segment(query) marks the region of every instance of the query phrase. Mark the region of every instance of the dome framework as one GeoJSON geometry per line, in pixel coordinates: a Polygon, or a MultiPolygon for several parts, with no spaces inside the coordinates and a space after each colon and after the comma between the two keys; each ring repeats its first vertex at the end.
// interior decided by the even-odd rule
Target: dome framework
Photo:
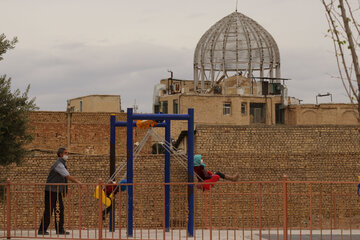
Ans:
{"type": "Polygon", "coordinates": [[[194,83],[196,87],[201,80],[201,89],[206,91],[204,81],[210,81],[213,87],[215,82],[219,82],[223,79],[228,78],[231,73],[235,74],[242,72],[243,76],[253,77],[255,73],[258,77],[280,78],[280,55],[278,47],[272,36],[261,26],[256,21],[236,11],[214,24],[210,29],[206,31],[199,41],[195,50],[194,57],[194,83]]]}

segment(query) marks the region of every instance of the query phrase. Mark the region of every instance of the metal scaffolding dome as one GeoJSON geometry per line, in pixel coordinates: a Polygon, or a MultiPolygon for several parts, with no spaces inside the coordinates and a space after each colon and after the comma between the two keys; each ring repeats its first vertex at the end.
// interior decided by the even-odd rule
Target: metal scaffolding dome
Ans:
{"type": "Polygon", "coordinates": [[[274,39],[265,29],[252,19],[236,11],[223,18],[212,26],[201,38],[197,45],[194,55],[194,75],[195,87],[201,80],[201,90],[205,89],[204,81],[211,81],[213,87],[215,81],[219,82],[223,79],[229,77],[231,72],[235,73],[242,72],[244,76],[251,77],[256,75],[260,77],[273,77],[280,78],[280,55],[278,47],[274,39]]]}

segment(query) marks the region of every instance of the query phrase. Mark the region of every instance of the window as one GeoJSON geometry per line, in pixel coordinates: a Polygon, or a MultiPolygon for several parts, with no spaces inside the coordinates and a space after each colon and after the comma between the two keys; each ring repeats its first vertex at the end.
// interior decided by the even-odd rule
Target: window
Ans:
{"type": "Polygon", "coordinates": [[[166,114],[168,113],[168,101],[163,101],[162,104],[162,112],[166,114]]]}
{"type": "Polygon", "coordinates": [[[245,103],[241,103],[241,113],[244,117],[246,114],[246,107],[247,103],[243,102],[245,103]]]}
{"type": "Polygon", "coordinates": [[[83,104],[82,100],[80,100],[80,112],[82,112],[83,104]]]}
{"type": "Polygon", "coordinates": [[[178,114],[178,100],[176,99],[174,100],[173,101],[173,112],[174,114],[178,114]]]}
{"type": "Polygon", "coordinates": [[[231,113],[231,103],[224,103],[223,106],[223,115],[230,115],[231,113]]]}
{"type": "Polygon", "coordinates": [[[154,105],[154,113],[159,113],[160,111],[160,105],[154,105]]]}

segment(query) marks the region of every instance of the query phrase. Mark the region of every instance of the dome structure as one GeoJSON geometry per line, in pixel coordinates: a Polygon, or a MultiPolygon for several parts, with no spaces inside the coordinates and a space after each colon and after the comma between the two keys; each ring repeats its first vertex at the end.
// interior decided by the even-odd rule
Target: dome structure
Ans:
{"type": "Polygon", "coordinates": [[[205,86],[210,84],[204,84],[205,81],[211,81],[211,86],[214,86],[214,82],[219,82],[223,79],[240,72],[245,76],[250,78],[254,76],[275,78],[280,78],[280,55],[278,47],[272,36],[261,26],[256,21],[236,11],[214,24],[210,29],[205,32],[199,41],[195,50],[194,57],[194,85],[198,87],[198,82],[201,81],[201,89],[206,90],[205,86]]]}

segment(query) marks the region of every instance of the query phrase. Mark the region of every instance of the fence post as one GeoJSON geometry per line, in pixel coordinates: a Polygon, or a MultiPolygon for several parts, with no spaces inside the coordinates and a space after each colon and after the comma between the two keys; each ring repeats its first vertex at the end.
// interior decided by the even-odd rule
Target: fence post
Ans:
{"type": "Polygon", "coordinates": [[[167,204],[166,195],[166,188],[165,190],[166,186],[164,185],[167,183],[163,183],[165,184],[162,184],[162,188],[163,202],[163,239],[165,240],[166,236],[166,231],[169,230],[165,227],[167,227],[167,216],[170,216],[168,215],[167,214],[167,207],[166,202],[167,204]]]}
{"type": "Polygon", "coordinates": [[[334,229],[338,228],[337,227],[337,209],[336,211],[337,207],[336,195],[336,191],[333,192],[333,196],[334,212],[334,229]]]}
{"type": "Polygon", "coordinates": [[[259,240],[263,239],[262,238],[262,186],[260,182],[259,185],[259,194],[258,198],[259,206],[259,240]]]}
{"type": "Polygon", "coordinates": [[[7,239],[11,239],[11,204],[10,197],[11,199],[10,190],[10,180],[8,177],[7,182],[6,188],[7,210],[7,239]]]}
{"type": "Polygon", "coordinates": [[[212,191],[210,186],[209,193],[209,206],[210,204],[209,209],[210,207],[209,212],[209,222],[210,236],[210,240],[212,240],[212,191]]]}
{"type": "Polygon", "coordinates": [[[282,183],[283,187],[283,238],[284,240],[288,240],[288,206],[287,189],[287,176],[285,175],[284,174],[282,183]]]}
{"type": "Polygon", "coordinates": [[[102,180],[101,178],[99,179],[98,190],[99,201],[98,208],[98,213],[99,229],[99,240],[103,239],[102,238],[102,200],[103,202],[102,197],[102,180]]]}
{"type": "Polygon", "coordinates": [[[312,191],[312,186],[311,182],[309,186],[309,190],[310,206],[310,240],[314,239],[312,237],[313,222],[312,217],[313,214],[312,211],[312,194],[313,196],[312,191]]]}

